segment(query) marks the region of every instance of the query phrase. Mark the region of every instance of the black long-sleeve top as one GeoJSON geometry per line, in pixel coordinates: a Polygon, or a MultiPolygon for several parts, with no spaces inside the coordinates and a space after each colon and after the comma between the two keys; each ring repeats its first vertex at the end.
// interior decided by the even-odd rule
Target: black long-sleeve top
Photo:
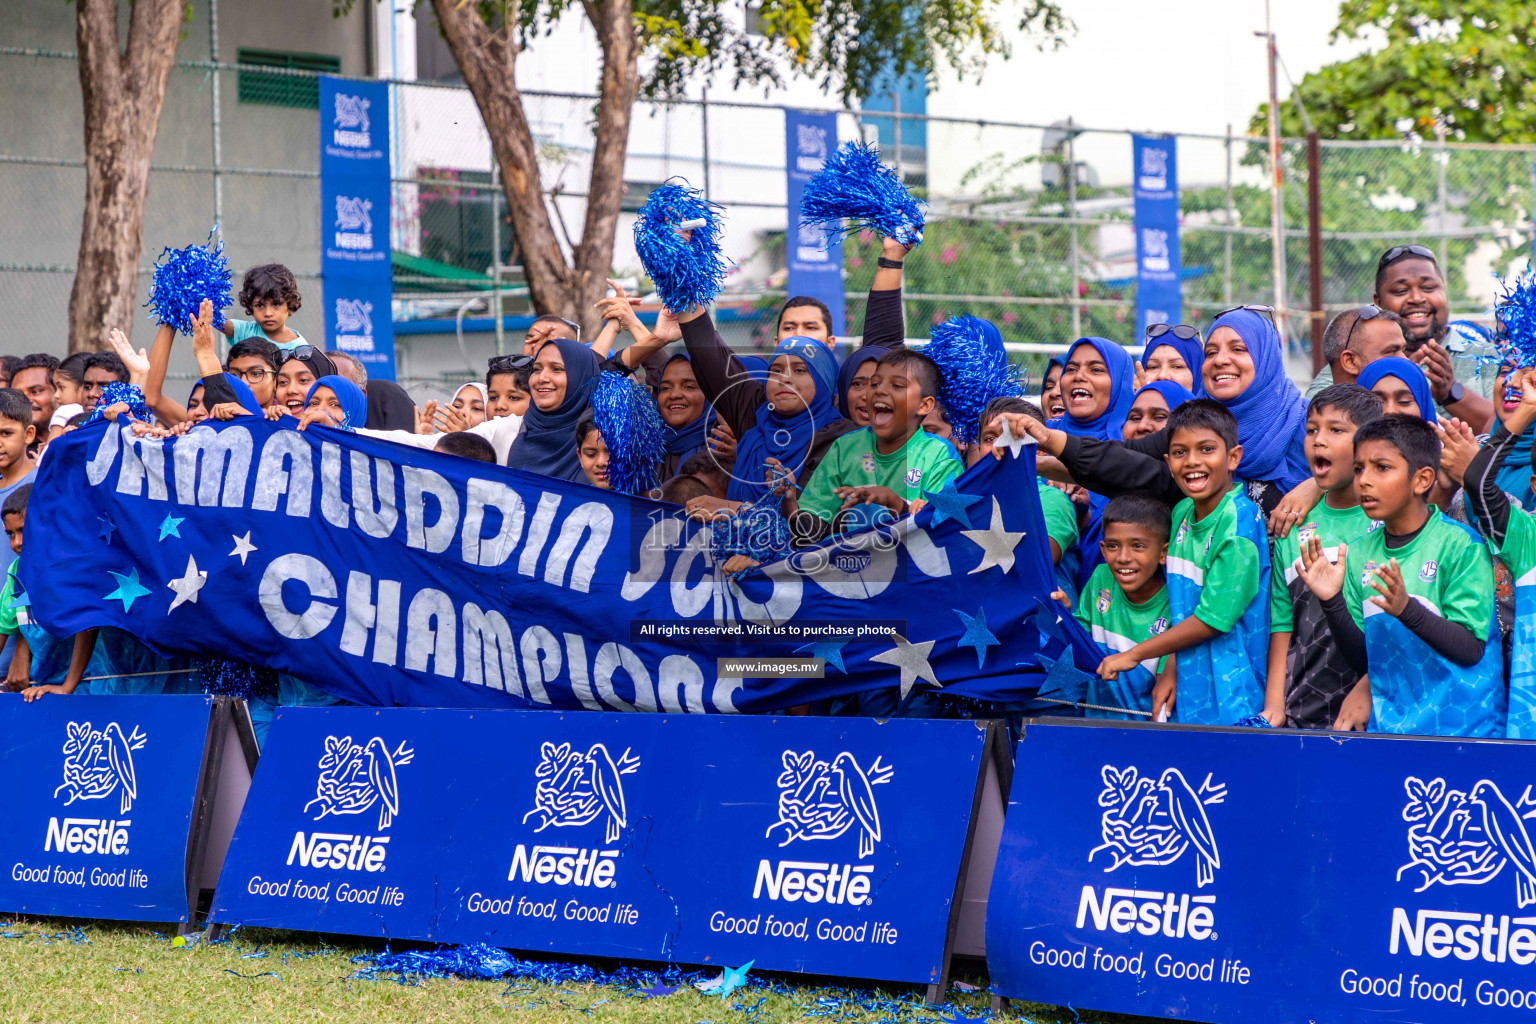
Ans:
{"type": "MultiPolygon", "coordinates": [[[[1060,460],[1077,483],[1094,493],[1109,497],[1139,491],[1155,496],[1171,508],[1184,498],[1165,461],[1168,451],[1167,430],[1163,430],[1128,441],[1100,440],[1069,435],[1060,460]]],[[[1249,482],[1245,491],[1267,517],[1286,494],[1276,482],[1249,482]]]]}
{"type": "Polygon", "coordinates": [[[1511,434],[1500,423],[1469,464],[1464,474],[1464,494],[1469,519],[1481,535],[1496,549],[1504,544],[1511,508],[1510,500],[1497,482],[1497,476],[1505,459],[1520,439],[1520,435],[1511,434]]]}
{"type": "MultiPolygon", "coordinates": [[[[1399,619],[1403,625],[1442,656],[1462,667],[1471,667],[1481,661],[1487,643],[1466,627],[1435,614],[1418,601],[1410,599],[1399,619]]],[[[1356,672],[1366,674],[1368,670],[1364,633],[1360,626],[1355,622],[1341,593],[1321,602],[1332,634],[1341,653],[1356,672]]],[[[1403,535],[1386,534],[1386,545],[1389,550],[1407,545],[1422,531],[1422,527],[1412,533],[1403,535]]]]}

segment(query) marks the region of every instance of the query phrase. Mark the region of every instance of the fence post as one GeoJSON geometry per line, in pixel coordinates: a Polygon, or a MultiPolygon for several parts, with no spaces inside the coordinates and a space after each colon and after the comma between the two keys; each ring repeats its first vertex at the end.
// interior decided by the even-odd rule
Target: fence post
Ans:
{"type": "Polygon", "coordinates": [[[1323,250],[1321,228],[1320,193],[1320,144],[1318,131],[1310,131],[1306,135],[1308,187],[1309,272],[1311,297],[1311,350],[1313,375],[1317,374],[1323,367],[1323,337],[1325,326],[1323,284],[1323,250]]]}
{"type": "Polygon", "coordinates": [[[502,293],[502,271],[500,259],[500,228],[499,205],[500,194],[499,173],[499,165],[493,149],[491,157],[491,216],[493,256],[492,309],[496,356],[505,355],[505,330],[503,320],[502,293]]]}
{"type": "Polygon", "coordinates": [[[702,154],[702,177],[704,198],[709,201],[711,194],[709,115],[708,91],[707,86],[702,88],[701,119],[702,154]]]}
{"type": "Polygon", "coordinates": [[[1066,175],[1068,195],[1069,245],[1071,280],[1069,296],[1072,321],[1072,335],[1074,339],[1082,336],[1081,307],[1079,300],[1079,289],[1080,273],[1076,210],[1075,127],[1073,118],[1067,118],[1066,146],[1066,175]]]}
{"type": "Polygon", "coordinates": [[[1446,148],[1446,130],[1444,120],[1438,117],[1435,126],[1437,141],[1436,157],[1438,166],[1437,195],[1437,212],[1439,241],[1438,248],[1438,258],[1442,268],[1448,267],[1447,206],[1447,168],[1448,152],[1446,148]]]}
{"type": "Polygon", "coordinates": [[[210,71],[211,81],[210,95],[211,111],[211,148],[213,199],[213,222],[218,225],[222,219],[222,183],[220,173],[222,151],[221,138],[221,72],[217,66],[219,61],[218,20],[218,0],[209,0],[209,39],[210,61],[216,66],[210,71]]]}
{"type": "Polygon", "coordinates": [[[1224,259],[1223,304],[1229,308],[1232,304],[1233,233],[1236,217],[1233,198],[1232,159],[1233,136],[1230,122],[1226,127],[1225,150],[1225,193],[1226,227],[1224,243],[1224,259]]]}

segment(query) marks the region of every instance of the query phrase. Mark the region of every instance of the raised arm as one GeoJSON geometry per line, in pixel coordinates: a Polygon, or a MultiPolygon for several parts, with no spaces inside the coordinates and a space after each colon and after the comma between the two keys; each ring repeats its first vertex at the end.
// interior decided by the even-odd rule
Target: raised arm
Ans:
{"type": "Polygon", "coordinates": [[[694,372],[705,395],[739,439],[755,426],[757,410],[766,399],[766,389],[748,376],[745,367],[732,353],[718,333],[706,309],[698,307],[677,317],[694,372]]]}
{"type": "Polygon", "coordinates": [[[172,426],[187,419],[186,409],[164,395],[163,390],[171,352],[174,345],[175,329],[169,325],[162,324],[157,330],[154,341],[149,353],[149,369],[142,389],[145,403],[161,422],[172,426]]]}
{"type": "Polygon", "coordinates": [[[902,263],[909,252],[909,248],[886,237],[882,242],[882,252],[867,300],[861,346],[877,345],[889,349],[905,347],[905,331],[902,292],[902,263]]]}

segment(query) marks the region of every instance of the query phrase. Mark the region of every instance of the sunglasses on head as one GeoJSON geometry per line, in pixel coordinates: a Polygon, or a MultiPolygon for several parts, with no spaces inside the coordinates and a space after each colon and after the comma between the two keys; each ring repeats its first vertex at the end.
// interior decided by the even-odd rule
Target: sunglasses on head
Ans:
{"type": "Polygon", "coordinates": [[[1357,308],[1355,321],[1351,324],[1346,336],[1346,340],[1343,351],[1352,351],[1351,346],[1353,335],[1360,322],[1371,320],[1381,316],[1385,311],[1376,304],[1367,304],[1357,308]]]}
{"type": "Polygon", "coordinates": [[[307,344],[301,344],[287,351],[284,359],[296,359],[302,361],[306,361],[312,358],[316,355],[318,350],[307,344]]]}
{"type": "Polygon", "coordinates": [[[1171,325],[1164,323],[1148,325],[1145,336],[1149,340],[1153,340],[1171,332],[1179,340],[1200,340],[1200,332],[1194,327],[1183,324],[1171,325]]]}
{"type": "Polygon", "coordinates": [[[1245,304],[1225,309],[1216,314],[1214,319],[1218,319],[1230,313],[1244,310],[1259,313],[1269,318],[1273,324],[1275,310],[1273,306],[1258,304],[1245,304]]]}
{"type": "Polygon", "coordinates": [[[1438,265],[1437,257],[1431,250],[1424,246],[1416,244],[1394,246],[1387,250],[1381,257],[1378,263],[1378,272],[1393,262],[1405,256],[1409,255],[1426,259],[1438,265]]]}
{"type": "Polygon", "coordinates": [[[534,358],[530,355],[521,354],[513,355],[492,356],[488,360],[488,373],[493,374],[513,372],[532,363],[534,358]]]}

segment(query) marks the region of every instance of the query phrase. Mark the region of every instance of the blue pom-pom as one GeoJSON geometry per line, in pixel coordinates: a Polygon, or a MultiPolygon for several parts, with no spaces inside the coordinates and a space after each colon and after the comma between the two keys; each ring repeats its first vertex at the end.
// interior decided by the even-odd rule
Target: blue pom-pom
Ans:
{"type": "Polygon", "coordinates": [[[136,419],[147,422],[151,418],[144,401],[141,389],[138,385],[116,381],[104,384],[102,394],[86,423],[93,423],[103,418],[105,410],[118,403],[126,404],[131,415],[136,419]]]}
{"type": "Polygon", "coordinates": [[[729,260],[722,256],[720,241],[723,229],[721,207],[704,199],[701,191],[670,181],[652,191],[639,213],[634,228],[636,250],[666,309],[679,313],[711,302],[723,288],[729,260]],[[680,225],[700,221],[702,225],[690,227],[687,241],[680,234],[680,225]]]}
{"type": "Polygon", "coordinates": [[[193,664],[203,685],[204,693],[234,697],[249,701],[255,698],[275,698],[278,691],[277,675],[273,669],[253,666],[246,663],[217,658],[202,658],[194,660],[193,664]]]}
{"type": "Polygon", "coordinates": [[[190,319],[196,315],[203,299],[211,300],[213,307],[213,328],[221,331],[225,323],[224,308],[230,305],[231,272],[224,257],[222,240],[213,242],[218,229],[216,224],[206,245],[191,245],[183,249],[165,248],[156,263],[150,295],[145,305],[151,309],[150,322],[168,325],[190,336],[190,319]]]}
{"type": "MultiPolygon", "coordinates": [[[[742,505],[732,517],[720,517],[712,522],[711,551],[715,564],[722,567],[734,555],[744,555],[761,564],[777,561],[789,553],[791,545],[791,534],[789,526],[780,509],[778,500],[770,497],[758,503],[742,505]]],[[[745,574],[749,569],[733,574],[733,578],[745,574]]]]}
{"type": "Polygon", "coordinates": [[[896,517],[887,507],[870,503],[860,503],[852,506],[842,512],[839,521],[841,529],[846,534],[867,528],[893,523],[896,517]]]}
{"type": "Polygon", "coordinates": [[[1536,277],[1528,263],[1525,273],[1518,275],[1511,283],[1501,279],[1495,307],[1495,316],[1500,328],[1497,348],[1504,364],[1518,368],[1536,367],[1536,277]]]}
{"type": "Polygon", "coordinates": [[[974,442],[979,432],[979,419],[988,404],[996,398],[1021,396],[1026,392],[1021,370],[1009,361],[996,328],[980,318],[961,316],[935,326],[923,352],[939,366],[943,379],[939,396],[956,439],[967,444],[974,442]]]}
{"type": "Polygon", "coordinates": [[[806,185],[802,194],[800,210],[803,221],[819,224],[829,232],[829,242],[838,240],[855,231],[866,228],[908,246],[921,245],[925,220],[925,203],[911,195],[894,169],[882,163],[876,150],[868,144],[849,142],[840,147],[806,185]]]}
{"type": "Polygon", "coordinates": [[[596,425],[608,449],[608,479],[613,489],[631,494],[644,494],[658,486],[657,466],[666,456],[666,430],[655,401],[648,390],[628,377],[612,371],[603,371],[590,401],[596,425]]]}
{"type": "Polygon", "coordinates": [[[1274,727],[1263,714],[1253,714],[1235,723],[1237,727],[1260,728],[1266,729],[1274,727]]]}

